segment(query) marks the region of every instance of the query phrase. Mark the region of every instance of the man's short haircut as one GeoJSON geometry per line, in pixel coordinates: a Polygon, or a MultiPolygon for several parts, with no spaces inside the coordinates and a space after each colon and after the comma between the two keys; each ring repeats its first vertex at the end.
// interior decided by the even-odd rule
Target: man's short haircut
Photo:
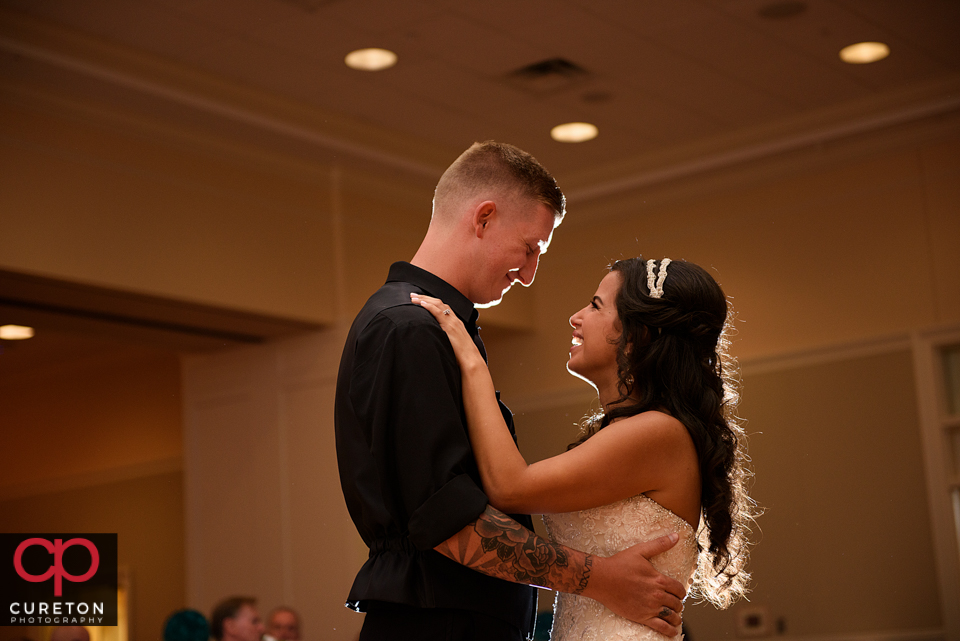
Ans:
{"type": "Polygon", "coordinates": [[[475,143],[448,167],[438,182],[434,197],[434,213],[456,202],[470,197],[485,190],[500,190],[513,191],[522,197],[541,203],[555,213],[555,225],[559,225],[565,213],[565,198],[552,175],[530,154],[512,145],[491,140],[475,143]]]}
{"type": "Polygon", "coordinates": [[[214,608],[211,615],[210,626],[211,635],[218,641],[221,641],[223,637],[223,624],[225,619],[234,618],[245,604],[254,608],[256,601],[254,597],[236,596],[226,599],[217,604],[214,608]]]}
{"type": "Polygon", "coordinates": [[[282,612],[286,612],[292,614],[299,620],[299,615],[292,607],[286,606],[281,605],[274,608],[270,613],[268,617],[268,621],[272,619],[273,615],[282,612]]]}

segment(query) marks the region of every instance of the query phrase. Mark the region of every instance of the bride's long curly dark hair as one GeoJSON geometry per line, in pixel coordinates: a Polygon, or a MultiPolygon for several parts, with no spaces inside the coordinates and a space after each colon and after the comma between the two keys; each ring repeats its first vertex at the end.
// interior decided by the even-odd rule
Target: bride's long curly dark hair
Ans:
{"type": "MultiPolygon", "coordinates": [[[[691,594],[725,608],[745,593],[749,579],[745,566],[748,555],[748,534],[757,509],[747,493],[748,470],[745,432],[735,412],[739,396],[739,381],[735,362],[726,354],[731,326],[726,297],[717,282],[701,267],[684,261],[669,262],[661,298],[649,296],[646,262],[640,257],[617,261],[610,268],[622,277],[615,304],[622,330],[617,351],[619,397],[599,420],[585,422],[585,432],[573,448],[616,419],[654,410],[666,410],[684,425],[696,446],[701,479],[701,527],[698,533],[699,563],[691,594]]],[[[658,275],[661,261],[655,261],[655,271],[658,275]]]]}

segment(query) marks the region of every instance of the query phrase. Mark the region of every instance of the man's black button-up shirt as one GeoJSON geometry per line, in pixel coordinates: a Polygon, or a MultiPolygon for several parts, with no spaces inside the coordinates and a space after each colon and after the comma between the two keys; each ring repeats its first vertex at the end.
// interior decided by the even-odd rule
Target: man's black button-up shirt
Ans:
{"type": "MultiPolygon", "coordinates": [[[[529,634],[536,605],[535,589],[496,579],[467,568],[439,554],[433,548],[475,520],[488,505],[468,438],[462,400],[460,370],[448,338],[428,311],[410,302],[409,293],[422,293],[443,299],[463,322],[485,356],[476,325],[477,313],[471,301],[444,280],[402,261],[391,266],[387,282],[368,301],[355,320],[347,338],[338,375],[335,409],[336,440],[341,484],[349,512],[371,554],[353,583],[346,605],[362,611],[371,600],[426,608],[439,607],[478,611],[503,619],[529,634]]],[[[512,413],[500,404],[508,426],[513,433],[512,413]]],[[[529,515],[513,516],[532,530],[529,515]]]]}

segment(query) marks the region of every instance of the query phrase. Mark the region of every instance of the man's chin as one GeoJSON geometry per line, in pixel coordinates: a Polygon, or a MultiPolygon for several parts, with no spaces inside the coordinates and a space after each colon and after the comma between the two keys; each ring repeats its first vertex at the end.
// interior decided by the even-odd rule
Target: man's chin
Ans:
{"type": "Polygon", "coordinates": [[[475,303],[473,307],[480,309],[484,309],[488,308],[493,307],[501,303],[503,296],[495,300],[489,302],[483,303],[475,303]]]}
{"type": "Polygon", "coordinates": [[[482,303],[475,303],[474,306],[481,309],[489,308],[497,305],[501,303],[505,294],[509,291],[513,284],[511,284],[502,291],[497,299],[488,302],[482,303]]]}

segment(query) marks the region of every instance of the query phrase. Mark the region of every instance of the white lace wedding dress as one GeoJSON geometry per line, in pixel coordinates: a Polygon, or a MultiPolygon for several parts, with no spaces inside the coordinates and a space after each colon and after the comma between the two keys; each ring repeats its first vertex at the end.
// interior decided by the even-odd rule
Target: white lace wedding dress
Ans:
{"type": "MultiPolygon", "coordinates": [[[[697,564],[697,551],[695,533],[689,523],[643,494],[608,505],[570,513],[544,515],[543,519],[551,539],[566,546],[595,555],[610,556],[635,544],[674,532],[680,535],[678,543],[668,551],[652,559],[653,565],[662,573],[679,581],[689,588],[697,564]]],[[[554,619],[551,641],[629,641],[664,640],[668,638],[651,629],[618,616],[598,602],[588,598],[559,592],[554,608],[554,619]]]]}

